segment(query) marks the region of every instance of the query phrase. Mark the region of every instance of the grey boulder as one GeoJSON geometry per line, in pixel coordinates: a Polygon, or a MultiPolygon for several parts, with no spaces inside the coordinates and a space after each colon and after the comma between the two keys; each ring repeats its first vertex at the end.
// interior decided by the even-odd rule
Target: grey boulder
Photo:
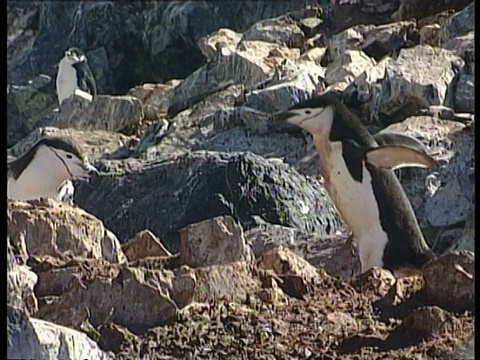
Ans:
{"type": "Polygon", "coordinates": [[[79,179],[75,183],[75,203],[101,219],[109,229],[119,235],[121,242],[125,242],[139,231],[147,228],[161,238],[169,249],[177,250],[179,238],[178,230],[188,225],[221,215],[232,215],[246,230],[256,225],[255,216],[260,216],[264,221],[298,228],[303,231],[325,234],[332,233],[339,229],[342,225],[324,189],[315,180],[306,178],[289,166],[268,161],[251,153],[222,153],[198,151],[170,161],[157,161],[144,164],[132,163],[128,171],[116,168],[116,162],[102,162],[98,164],[102,173],[88,180],[79,179]]]}

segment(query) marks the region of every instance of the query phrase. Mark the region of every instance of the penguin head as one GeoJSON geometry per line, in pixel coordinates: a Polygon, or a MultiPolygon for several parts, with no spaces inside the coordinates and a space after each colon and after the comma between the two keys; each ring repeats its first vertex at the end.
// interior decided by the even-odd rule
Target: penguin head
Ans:
{"type": "Polygon", "coordinates": [[[72,47],[65,51],[65,52],[63,60],[71,64],[74,64],[86,61],[86,57],[83,51],[77,48],[73,47],[72,47]]]}
{"type": "Polygon", "coordinates": [[[335,93],[325,93],[325,94],[308,99],[293,106],[286,111],[278,112],[272,115],[272,120],[277,121],[284,121],[304,129],[313,134],[328,134],[332,127],[335,113],[338,103],[341,101],[335,93]]]}
{"type": "Polygon", "coordinates": [[[10,164],[10,168],[13,178],[18,179],[28,166],[32,166],[37,169],[45,169],[46,174],[50,173],[52,178],[65,180],[74,178],[89,172],[98,172],[94,166],[90,164],[88,160],[83,154],[79,146],[70,139],[59,137],[44,137],[36,143],[22,156],[10,164]]]}

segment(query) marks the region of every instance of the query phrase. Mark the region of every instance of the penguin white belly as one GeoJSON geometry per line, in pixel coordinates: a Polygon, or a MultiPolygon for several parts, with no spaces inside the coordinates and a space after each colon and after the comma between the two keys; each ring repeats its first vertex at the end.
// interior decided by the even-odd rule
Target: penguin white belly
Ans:
{"type": "Polygon", "coordinates": [[[67,98],[71,96],[76,88],[78,88],[77,81],[77,77],[76,70],[72,66],[68,65],[60,64],[56,82],[57,92],[58,97],[59,105],[67,98]]]}
{"type": "Polygon", "coordinates": [[[342,144],[339,142],[331,142],[319,149],[321,173],[325,181],[325,187],[337,210],[358,241],[360,259],[362,267],[362,273],[374,266],[382,267],[384,249],[388,241],[387,233],[381,228],[378,205],[372,187],[371,176],[364,163],[362,167],[363,175],[361,183],[354,180],[350,174],[342,155],[342,144]]]}

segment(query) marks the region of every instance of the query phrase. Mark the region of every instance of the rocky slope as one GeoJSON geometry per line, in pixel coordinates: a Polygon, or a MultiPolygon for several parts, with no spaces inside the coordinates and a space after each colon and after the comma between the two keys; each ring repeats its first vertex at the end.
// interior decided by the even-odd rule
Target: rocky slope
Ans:
{"type": "Polygon", "coordinates": [[[9,358],[130,358],[167,359],[254,358],[277,359],[472,358],[474,307],[474,2],[393,1],[331,1],[305,7],[309,2],[169,3],[76,3],[72,4],[8,2],[7,157],[13,160],[44,134],[67,134],[76,137],[101,172],[90,178],[75,179],[75,206],[44,199],[26,202],[7,200],[7,317],[9,358]],[[439,258],[425,266],[423,276],[394,281],[391,273],[377,268],[359,276],[357,253],[318,176],[318,160],[309,137],[297,129],[270,123],[268,113],[284,109],[325,89],[340,90],[346,103],[373,132],[394,130],[407,133],[422,141],[441,165],[437,170],[407,169],[398,172],[426,236],[439,258]],[[69,98],[56,113],[55,64],[69,45],[84,48],[97,78],[100,94],[92,102],[76,97],[69,98]]]}

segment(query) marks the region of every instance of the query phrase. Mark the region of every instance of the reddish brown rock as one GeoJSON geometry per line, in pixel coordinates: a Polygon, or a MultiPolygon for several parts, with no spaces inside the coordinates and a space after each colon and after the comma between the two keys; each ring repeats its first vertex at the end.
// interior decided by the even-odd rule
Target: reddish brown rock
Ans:
{"type": "Polygon", "coordinates": [[[240,302],[244,302],[250,294],[253,294],[261,285],[259,281],[253,277],[248,267],[245,263],[239,262],[239,263],[224,265],[217,265],[198,268],[194,270],[197,283],[195,294],[195,300],[201,302],[208,302],[222,299],[226,299],[230,301],[240,302]]]}
{"type": "Polygon", "coordinates": [[[445,332],[451,332],[455,321],[451,315],[437,306],[425,306],[415,310],[405,318],[399,330],[421,332],[428,336],[440,335],[445,332]]]}
{"type": "Polygon", "coordinates": [[[475,266],[474,253],[469,251],[453,251],[427,263],[422,270],[425,281],[425,289],[428,297],[431,302],[438,305],[444,309],[458,311],[473,310],[475,306],[475,266]]]}
{"type": "Polygon", "coordinates": [[[187,265],[191,267],[198,267],[212,265],[218,265],[232,263],[239,261],[247,260],[251,257],[249,250],[246,246],[242,228],[231,216],[221,216],[190,225],[180,230],[180,250],[179,263],[187,265]]]}
{"type": "Polygon", "coordinates": [[[351,281],[352,286],[358,291],[362,292],[373,299],[382,298],[387,295],[392,287],[396,282],[394,275],[389,271],[385,269],[375,267],[368,270],[357,277],[351,281]]]}
{"type": "Polygon", "coordinates": [[[87,321],[93,324],[104,324],[111,321],[131,329],[145,329],[163,324],[174,319],[178,308],[192,301],[196,285],[195,274],[189,269],[182,268],[172,271],[160,269],[156,270],[129,267],[125,265],[106,265],[98,261],[91,263],[88,268],[79,264],[80,269],[75,276],[78,280],[71,284],[70,289],[57,298],[43,304],[36,315],[43,319],[67,326],[79,329],[87,321]]]}
{"type": "Polygon", "coordinates": [[[24,240],[30,256],[35,255],[46,255],[59,256],[66,253],[87,258],[104,259],[113,263],[124,262],[126,258],[121,250],[118,240],[107,230],[99,219],[79,208],[51,199],[41,199],[25,202],[8,199],[7,204],[7,225],[9,237],[14,245],[24,240]]]}
{"type": "Polygon", "coordinates": [[[287,248],[282,246],[278,246],[266,251],[257,261],[257,267],[260,269],[273,271],[281,280],[280,285],[283,291],[289,295],[297,298],[301,298],[309,292],[314,284],[321,278],[316,268],[312,266],[309,262],[305,260],[287,248]]]}
{"type": "Polygon", "coordinates": [[[142,258],[154,256],[164,257],[167,256],[167,257],[172,255],[163,245],[159,239],[149,230],[143,230],[136,234],[134,238],[131,239],[126,243],[122,245],[122,249],[126,256],[129,261],[133,261],[142,258]]]}

